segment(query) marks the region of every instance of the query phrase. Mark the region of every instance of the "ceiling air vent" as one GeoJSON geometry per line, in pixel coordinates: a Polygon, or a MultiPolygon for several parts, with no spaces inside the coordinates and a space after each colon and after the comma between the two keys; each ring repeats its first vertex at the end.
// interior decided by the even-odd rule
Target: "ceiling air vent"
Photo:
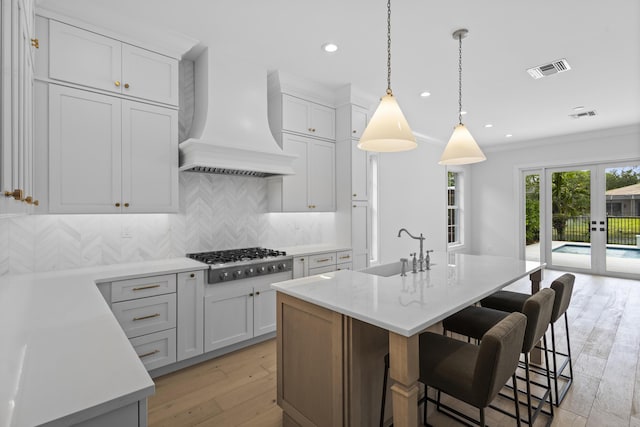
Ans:
{"type": "Polygon", "coordinates": [[[569,117],[576,119],[588,117],[592,117],[597,115],[596,111],[595,110],[591,110],[591,111],[582,112],[573,114],[570,114],[569,117]]]}
{"type": "Polygon", "coordinates": [[[561,59],[553,62],[528,69],[527,72],[535,79],[539,79],[550,75],[559,73],[567,71],[571,69],[566,59],[561,59]]]}

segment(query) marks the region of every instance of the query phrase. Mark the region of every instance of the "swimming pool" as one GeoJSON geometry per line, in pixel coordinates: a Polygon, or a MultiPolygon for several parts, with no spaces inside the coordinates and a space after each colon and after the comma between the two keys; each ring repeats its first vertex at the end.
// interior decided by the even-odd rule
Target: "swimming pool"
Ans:
{"type": "MultiPolygon", "coordinates": [[[[606,252],[606,257],[612,257],[632,259],[640,259],[640,249],[634,248],[607,247],[606,252]]],[[[565,244],[554,249],[553,252],[557,253],[561,253],[581,255],[590,255],[592,247],[584,245],[565,244]]]]}

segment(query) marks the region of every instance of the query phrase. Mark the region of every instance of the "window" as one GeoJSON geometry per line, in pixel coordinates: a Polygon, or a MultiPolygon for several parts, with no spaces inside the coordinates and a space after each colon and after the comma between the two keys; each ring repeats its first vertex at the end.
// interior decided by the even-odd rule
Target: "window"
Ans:
{"type": "Polygon", "coordinates": [[[462,238],[462,224],[463,224],[461,211],[462,189],[462,173],[448,171],[447,198],[447,205],[448,212],[447,216],[448,220],[447,227],[448,244],[451,246],[461,245],[463,243],[462,238]]]}

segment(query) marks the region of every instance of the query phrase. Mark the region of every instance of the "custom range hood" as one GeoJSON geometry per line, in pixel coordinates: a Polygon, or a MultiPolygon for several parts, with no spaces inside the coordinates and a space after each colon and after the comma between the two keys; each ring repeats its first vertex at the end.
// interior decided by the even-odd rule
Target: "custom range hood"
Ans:
{"type": "Polygon", "coordinates": [[[189,138],[180,144],[180,170],[198,172],[263,177],[294,174],[292,163],[298,157],[283,152],[271,133],[268,122],[267,73],[265,69],[227,58],[219,58],[206,48],[196,59],[194,69],[195,73],[195,97],[193,121],[189,134],[189,138]]]}

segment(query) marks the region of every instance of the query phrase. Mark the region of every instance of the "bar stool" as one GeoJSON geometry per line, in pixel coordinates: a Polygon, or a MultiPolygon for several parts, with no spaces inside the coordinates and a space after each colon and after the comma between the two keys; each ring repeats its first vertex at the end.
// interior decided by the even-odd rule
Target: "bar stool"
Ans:
{"type": "MultiPolygon", "coordinates": [[[[545,333],[549,325],[555,297],[555,292],[551,289],[546,288],[527,298],[522,308],[522,312],[528,318],[521,352],[524,356],[524,365],[526,385],[527,407],[527,419],[521,420],[532,426],[539,414],[543,409],[544,403],[548,401],[549,405],[549,412],[545,411],[552,419],[554,415],[550,372],[545,333]],[[544,348],[547,385],[531,380],[530,371],[529,354],[542,338],[544,348]],[[532,395],[531,385],[536,385],[543,388],[545,393],[540,397],[532,395]],[[537,399],[538,403],[534,409],[532,402],[533,397],[537,399]]],[[[443,320],[444,334],[449,331],[477,339],[481,339],[485,332],[498,322],[510,314],[502,311],[484,307],[470,306],[443,320]]],[[[514,415],[494,406],[494,409],[513,417],[514,415]]]]}
{"type": "Polygon", "coordinates": [[[427,400],[436,403],[439,410],[442,406],[447,410],[446,414],[466,424],[460,417],[483,427],[485,426],[485,409],[495,398],[510,377],[513,381],[514,399],[517,423],[520,427],[519,405],[517,396],[516,371],[525,334],[527,320],[526,316],[519,313],[509,313],[483,334],[481,344],[475,345],[430,332],[425,332],[419,335],[419,362],[420,366],[419,381],[425,385],[424,408],[424,423],[427,424],[427,400]],[[440,402],[440,391],[479,409],[480,421],[476,420],[440,402]],[[428,397],[427,390],[429,386],[438,390],[438,401],[428,397]]]}
{"type": "MultiPolygon", "coordinates": [[[[551,332],[553,367],[551,374],[554,384],[555,397],[554,402],[557,407],[564,398],[573,381],[573,373],[567,311],[570,304],[575,278],[573,274],[566,273],[556,279],[551,283],[550,288],[555,291],[555,298],[551,318],[551,332]],[[555,322],[564,316],[567,353],[560,352],[556,347],[555,322]],[[557,356],[561,356],[565,358],[561,366],[558,366],[557,360],[557,356]],[[565,380],[560,390],[559,388],[559,379],[565,380]],[[569,375],[565,375],[564,372],[568,365],[569,369],[569,375]]],[[[521,293],[506,291],[499,291],[481,301],[482,306],[508,312],[522,312],[522,308],[529,295],[521,293]]]]}

